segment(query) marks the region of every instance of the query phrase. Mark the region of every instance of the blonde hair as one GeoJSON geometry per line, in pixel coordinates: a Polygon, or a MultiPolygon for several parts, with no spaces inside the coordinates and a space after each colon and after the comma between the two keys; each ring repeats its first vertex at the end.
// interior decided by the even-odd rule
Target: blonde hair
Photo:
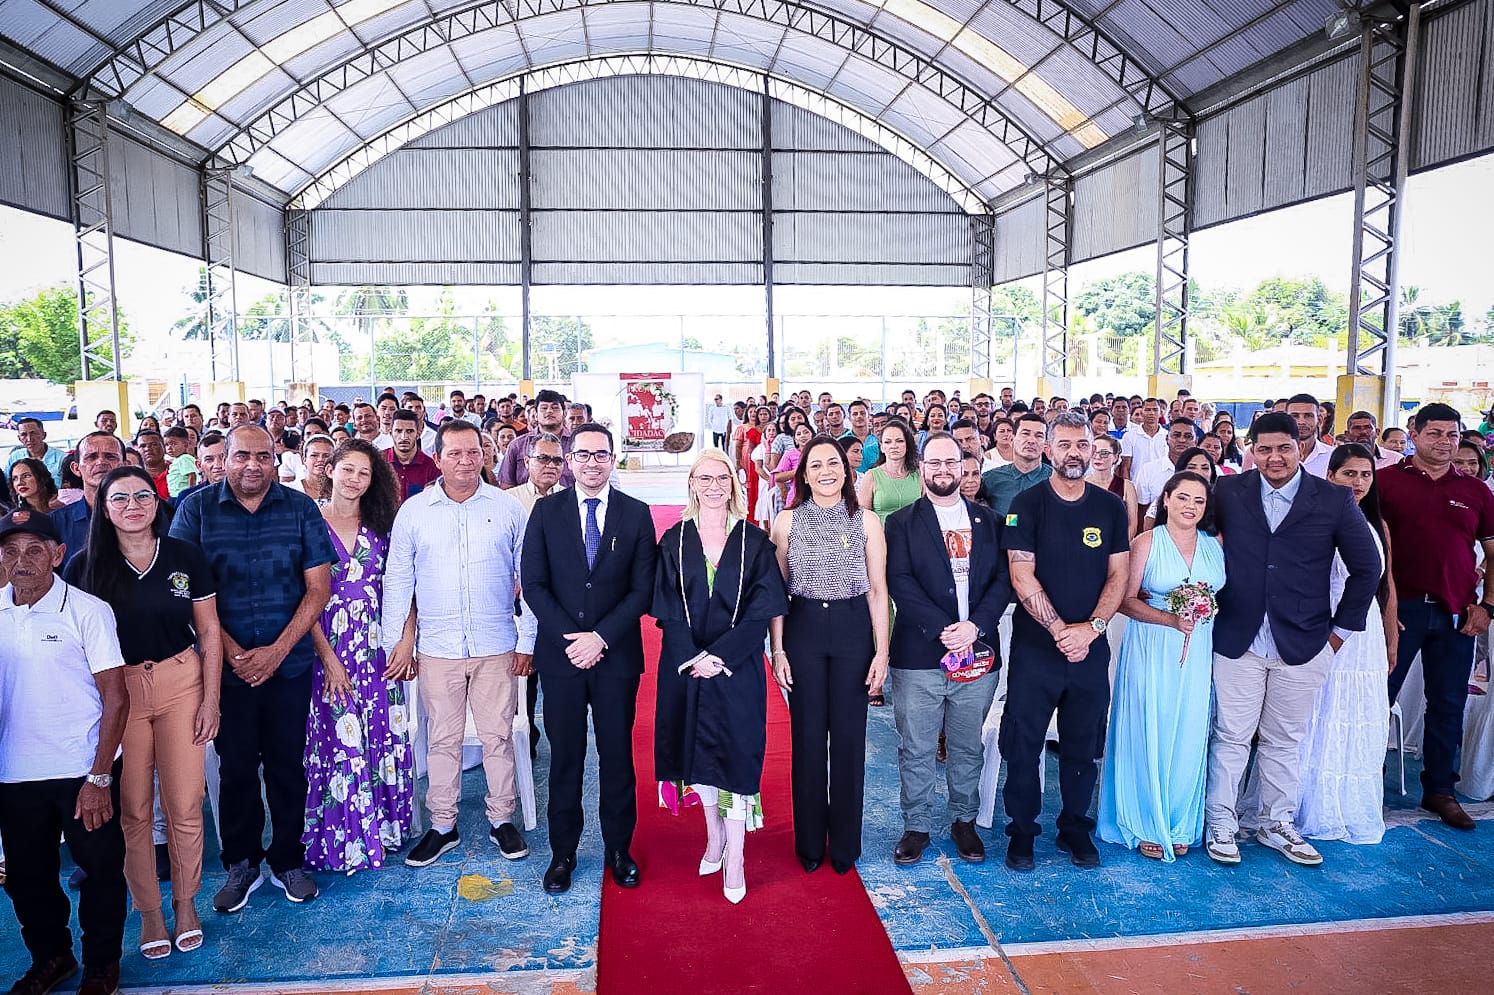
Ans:
{"type": "MultiPolygon", "coordinates": [[[[692,482],[698,469],[702,464],[713,461],[723,464],[727,469],[731,484],[731,494],[727,504],[727,512],[729,519],[738,520],[747,518],[747,511],[742,486],[732,462],[725,452],[716,448],[704,448],[690,466],[687,480],[692,482]]],[[[700,507],[692,483],[687,483],[686,503],[683,517],[698,522],[700,507]]]]}

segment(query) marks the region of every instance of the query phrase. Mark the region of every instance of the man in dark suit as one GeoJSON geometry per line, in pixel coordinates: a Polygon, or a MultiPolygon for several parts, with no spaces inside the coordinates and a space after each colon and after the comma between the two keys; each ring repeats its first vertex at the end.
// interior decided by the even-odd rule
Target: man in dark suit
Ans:
{"type": "Polygon", "coordinates": [[[983,759],[981,731],[998,682],[999,652],[996,631],[1011,594],[1006,558],[1001,550],[996,516],[989,509],[965,500],[959,493],[962,452],[952,437],[938,432],[926,439],[921,466],[925,497],[891,515],[887,523],[887,570],[889,591],[898,608],[898,624],[893,631],[891,650],[894,716],[900,740],[898,754],[904,834],[894,848],[894,860],[901,864],[916,864],[929,844],[935,809],[936,751],[941,730],[947,734],[946,778],[952,840],[962,860],[983,862],[986,850],[974,827],[983,759]],[[949,654],[969,655],[975,648],[991,655],[989,665],[946,671],[940,661],[949,654]]]}
{"type": "Polygon", "coordinates": [[[1256,839],[1299,865],[1320,865],[1322,857],[1294,827],[1299,779],[1299,746],[1335,652],[1349,633],[1365,630],[1368,607],[1381,579],[1382,564],[1370,527],[1349,491],[1308,474],[1301,468],[1297,424],[1286,413],[1266,413],[1250,429],[1255,470],[1218,480],[1214,494],[1225,551],[1226,577],[1213,634],[1215,709],[1209,754],[1205,845],[1210,857],[1226,865],[1239,863],[1237,797],[1253,738],[1258,736],[1257,773],[1262,787],[1256,839]],[[1330,573],[1335,553],[1341,556],[1349,573],[1336,614],[1330,611],[1330,573]]]}
{"type": "Polygon", "coordinates": [[[568,458],[577,485],[541,499],[534,506],[527,528],[521,566],[522,594],[539,623],[533,663],[543,690],[544,727],[551,747],[548,816],[552,860],[544,876],[544,889],[555,894],[569,889],[583,823],[582,778],[587,748],[587,711],[590,706],[598,756],[600,783],[599,815],[608,866],[619,886],[637,887],[640,873],[629,851],[636,822],[636,782],[632,754],[632,733],[639,683],[644,667],[640,620],[651,604],[657,550],[654,528],[647,505],[610,487],[614,456],[610,431],[590,422],[575,429],[568,458]]]}

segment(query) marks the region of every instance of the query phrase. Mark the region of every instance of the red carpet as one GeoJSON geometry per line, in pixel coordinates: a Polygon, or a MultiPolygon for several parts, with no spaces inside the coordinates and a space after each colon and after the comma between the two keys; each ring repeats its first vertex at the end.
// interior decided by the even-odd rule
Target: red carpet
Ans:
{"type": "MultiPolygon", "coordinates": [[[[658,806],[652,759],[656,668],[661,636],[646,618],[644,635],[649,661],[640,692],[634,742],[639,784],[639,823],[632,850],[643,874],[643,886],[630,892],[605,879],[602,896],[598,958],[598,992],[602,995],[669,995],[794,991],[828,995],[906,993],[911,991],[889,939],[856,872],[838,877],[827,865],[809,876],[794,857],[791,823],[789,710],[769,677],[767,748],[762,784],[765,827],[746,837],[747,898],[734,907],[721,894],[721,874],[700,878],[696,868],[705,846],[704,820],[698,808],[687,809],[677,818],[658,806]]],[[[655,525],[662,531],[679,519],[679,507],[654,507],[655,525]]]]}

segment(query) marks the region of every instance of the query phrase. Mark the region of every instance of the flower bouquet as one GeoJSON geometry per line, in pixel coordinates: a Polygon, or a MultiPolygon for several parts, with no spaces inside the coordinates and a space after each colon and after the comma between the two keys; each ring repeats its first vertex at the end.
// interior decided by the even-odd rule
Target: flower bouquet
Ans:
{"type": "MultiPolygon", "coordinates": [[[[1211,585],[1205,582],[1189,582],[1185,581],[1166,595],[1167,610],[1181,618],[1188,619],[1197,624],[1213,620],[1218,612],[1218,604],[1215,592],[1211,585]]],[[[1191,632],[1185,632],[1180,667],[1186,662],[1191,632]]]]}

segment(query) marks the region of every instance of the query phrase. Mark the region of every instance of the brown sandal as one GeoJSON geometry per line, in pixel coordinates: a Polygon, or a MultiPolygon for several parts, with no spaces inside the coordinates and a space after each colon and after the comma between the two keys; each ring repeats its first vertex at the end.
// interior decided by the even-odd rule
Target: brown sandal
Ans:
{"type": "Polygon", "coordinates": [[[1164,851],[1162,847],[1156,843],[1146,842],[1142,842],[1138,844],[1139,851],[1145,856],[1154,859],[1160,860],[1164,858],[1164,851]]]}

